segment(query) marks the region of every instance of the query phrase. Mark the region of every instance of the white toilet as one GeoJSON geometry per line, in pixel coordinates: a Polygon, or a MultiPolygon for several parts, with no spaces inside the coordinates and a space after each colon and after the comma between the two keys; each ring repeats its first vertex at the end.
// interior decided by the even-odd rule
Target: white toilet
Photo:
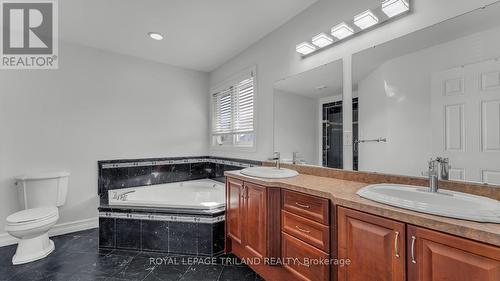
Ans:
{"type": "Polygon", "coordinates": [[[16,252],[12,259],[13,265],[22,264],[41,259],[49,255],[55,248],[53,241],[49,239],[48,232],[56,223],[59,218],[58,206],[59,207],[65,204],[66,196],[68,187],[69,173],[65,172],[59,172],[55,173],[50,173],[27,175],[19,176],[15,178],[18,189],[19,198],[24,209],[7,217],[5,230],[11,235],[19,239],[16,252]]]}

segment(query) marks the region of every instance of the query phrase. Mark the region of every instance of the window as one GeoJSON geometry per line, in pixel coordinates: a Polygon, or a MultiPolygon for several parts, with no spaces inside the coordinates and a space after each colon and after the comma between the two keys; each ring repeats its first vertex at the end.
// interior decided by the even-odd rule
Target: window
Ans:
{"type": "Polygon", "coordinates": [[[242,147],[253,148],[255,144],[254,117],[254,93],[255,79],[254,75],[255,71],[252,70],[237,78],[231,81],[212,93],[212,147],[242,147]]]}

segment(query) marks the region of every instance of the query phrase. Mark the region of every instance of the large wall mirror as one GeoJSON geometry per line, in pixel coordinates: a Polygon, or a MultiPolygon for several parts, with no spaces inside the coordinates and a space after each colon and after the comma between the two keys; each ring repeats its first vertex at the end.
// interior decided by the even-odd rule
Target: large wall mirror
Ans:
{"type": "Polygon", "coordinates": [[[279,151],[283,162],[341,168],[343,163],[342,144],[343,133],[342,126],[342,84],[343,80],[342,69],[342,61],[339,60],[300,74],[277,81],[274,86],[274,151],[279,151]]]}
{"type": "MultiPolygon", "coordinates": [[[[355,54],[352,58],[352,99],[353,139],[354,170],[413,176],[422,176],[427,169],[427,162],[432,157],[447,157],[450,163],[449,178],[453,180],[500,184],[500,16],[500,2],[482,8],[355,54]]],[[[275,150],[286,152],[300,152],[304,163],[329,167],[342,168],[342,153],[333,153],[342,150],[342,133],[335,135],[336,125],[341,124],[342,114],[332,119],[320,111],[348,101],[342,97],[342,74],[335,71],[341,69],[341,62],[335,62],[275,83],[275,150]],[[309,107],[301,106],[287,98],[286,94],[305,95],[301,87],[308,87],[310,95],[302,100],[310,99],[309,107]],[[325,133],[325,124],[331,125],[332,133],[325,133]],[[318,88],[322,85],[327,86],[324,96],[318,88]],[[305,111],[311,115],[306,127],[305,111]],[[330,153],[326,148],[330,149],[334,160],[330,166],[330,153]],[[320,102],[322,98],[330,99],[328,104],[320,102]],[[280,127],[288,119],[288,127],[280,127]],[[326,77],[322,70],[330,73],[326,77]],[[310,140],[304,136],[312,136],[310,140]]]]}

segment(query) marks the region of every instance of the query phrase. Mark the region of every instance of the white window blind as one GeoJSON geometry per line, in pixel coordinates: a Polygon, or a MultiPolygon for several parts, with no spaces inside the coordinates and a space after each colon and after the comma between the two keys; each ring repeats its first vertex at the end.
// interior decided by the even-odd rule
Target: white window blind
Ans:
{"type": "Polygon", "coordinates": [[[212,135],[231,135],[247,133],[252,133],[254,130],[254,77],[253,71],[248,74],[235,80],[227,86],[212,94],[213,114],[213,118],[212,135]]]}

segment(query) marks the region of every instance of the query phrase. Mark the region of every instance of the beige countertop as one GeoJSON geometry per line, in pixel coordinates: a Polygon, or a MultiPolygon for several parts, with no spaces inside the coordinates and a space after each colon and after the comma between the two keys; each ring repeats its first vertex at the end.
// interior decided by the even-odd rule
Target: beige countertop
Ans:
{"type": "Polygon", "coordinates": [[[420,213],[404,209],[393,207],[365,199],[355,194],[359,189],[370,184],[367,183],[343,180],[327,177],[301,174],[297,177],[281,179],[270,179],[256,178],[243,175],[238,171],[227,171],[224,175],[234,178],[270,187],[277,187],[305,193],[330,199],[336,205],[354,209],[368,213],[427,228],[498,246],[500,247],[500,224],[488,223],[481,223],[437,216],[420,213]]]}

